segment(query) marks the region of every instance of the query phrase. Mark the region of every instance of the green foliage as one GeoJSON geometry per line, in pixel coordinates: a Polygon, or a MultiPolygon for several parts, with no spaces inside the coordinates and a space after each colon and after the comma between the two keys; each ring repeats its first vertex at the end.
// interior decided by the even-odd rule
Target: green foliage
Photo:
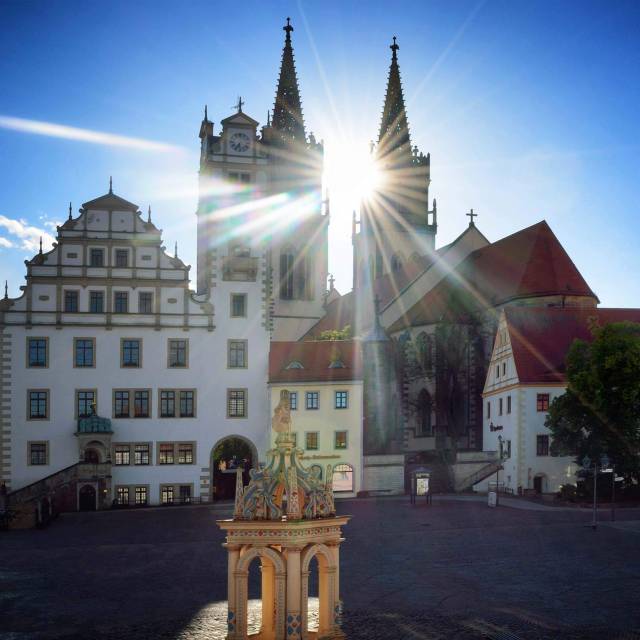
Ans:
{"type": "Polygon", "coordinates": [[[560,499],[571,502],[575,501],[577,496],[577,489],[576,485],[572,484],[565,484],[560,487],[558,494],[560,499]]]}
{"type": "Polygon", "coordinates": [[[593,328],[594,338],[591,344],[581,340],[574,341],[567,358],[567,392],[551,403],[545,424],[551,431],[553,438],[552,453],[559,455],[575,455],[579,465],[586,454],[594,462],[606,453],[619,474],[629,479],[640,479],[640,324],[624,323],[613,323],[600,328],[593,328]]]}
{"type": "Polygon", "coordinates": [[[318,335],[317,340],[326,341],[347,340],[352,337],[350,325],[346,325],[341,329],[329,330],[323,331],[318,335]]]}

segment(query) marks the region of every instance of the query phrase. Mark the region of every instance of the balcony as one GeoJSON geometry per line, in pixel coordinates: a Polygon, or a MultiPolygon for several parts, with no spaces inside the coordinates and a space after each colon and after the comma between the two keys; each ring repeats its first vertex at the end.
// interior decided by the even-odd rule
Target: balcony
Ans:
{"type": "Polygon", "coordinates": [[[256,281],[258,270],[258,258],[245,256],[224,256],[222,263],[223,280],[228,281],[256,281]]]}

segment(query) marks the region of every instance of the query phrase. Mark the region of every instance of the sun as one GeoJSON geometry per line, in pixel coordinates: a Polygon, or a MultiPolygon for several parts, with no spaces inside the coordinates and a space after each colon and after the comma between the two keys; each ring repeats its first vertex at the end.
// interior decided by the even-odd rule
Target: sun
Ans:
{"type": "Polygon", "coordinates": [[[325,158],[324,181],[331,194],[331,199],[336,198],[343,202],[348,203],[350,208],[357,209],[362,201],[371,199],[382,184],[382,172],[378,169],[374,156],[370,153],[369,146],[366,142],[343,141],[328,141],[325,150],[325,158]]]}

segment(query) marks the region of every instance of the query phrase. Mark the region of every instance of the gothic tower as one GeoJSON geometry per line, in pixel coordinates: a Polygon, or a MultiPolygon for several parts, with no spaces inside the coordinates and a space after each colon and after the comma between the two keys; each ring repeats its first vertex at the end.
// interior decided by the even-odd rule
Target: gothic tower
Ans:
{"type": "Polygon", "coordinates": [[[374,279],[401,269],[407,261],[419,259],[434,251],[437,226],[436,200],[429,211],[430,155],[423,156],[416,146],[412,147],[404,100],[397,54],[399,47],[394,36],[391,47],[392,56],[381,122],[377,144],[372,146],[375,166],[380,177],[376,191],[361,205],[360,228],[358,233],[354,227],[354,289],[361,288],[374,279]]]}
{"type": "Polygon", "coordinates": [[[302,336],[324,313],[323,305],[326,288],[328,246],[327,242],[328,210],[323,207],[322,184],[323,146],[310,134],[306,135],[291,37],[293,28],[287,18],[281,66],[273,111],[258,135],[258,122],[243,112],[243,102],[239,98],[235,113],[221,121],[222,131],[216,136],[206,110],[201,126],[200,195],[198,213],[198,292],[210,292],[227,280],[240,281],[247,277],[262,279],[262,304],[267,306],[272,339],[293,340],[302,336]]]}

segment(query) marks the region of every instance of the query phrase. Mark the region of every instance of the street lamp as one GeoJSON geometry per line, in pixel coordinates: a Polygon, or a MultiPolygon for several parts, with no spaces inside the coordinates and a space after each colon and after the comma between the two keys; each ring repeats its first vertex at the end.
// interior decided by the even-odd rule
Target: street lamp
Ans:
{"type": "MultiPolygon", "coordinates": [[[[597,529],[597,495],[596,491],[597,487],[597,466],[594,460],[593,465],[593,474],[594,478],[593,483],[593,513],[591,526],[593,530],[597,529]]],[[[587,470],[591,468],[592,462],[589,456],[585,455],[582,461],[582,466],[587,470]]]]}

